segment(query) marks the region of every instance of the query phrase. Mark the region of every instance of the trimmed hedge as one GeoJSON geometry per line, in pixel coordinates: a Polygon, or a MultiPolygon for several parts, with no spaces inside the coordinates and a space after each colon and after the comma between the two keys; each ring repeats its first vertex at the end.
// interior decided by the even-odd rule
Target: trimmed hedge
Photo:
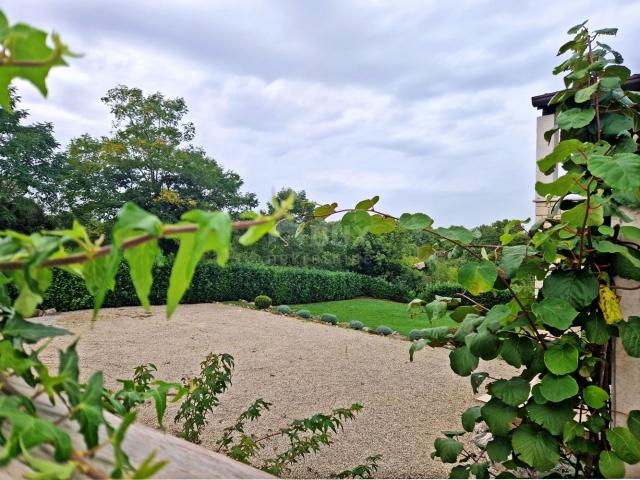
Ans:
{"type": "MultiPolygon", "coordinates": [[[[269,295],[275,304],[297,304],[349,299],[360,296],[366,296],[403,302],[409,301],[407,290],[381,279],[350,272],[339,272],[305,268],[270,266],[240,263],[231,263],[223,269],[213,262],[206,261],[197,267],[191,286],[184,296],[182,303],[205,303],[243,299],[251,301],[258,295],[269,295]]],[[[55,269],[53,283],[44,297],[43,308],[55,308],[59,311],[67,311],[92,308],[93,299],[86,289],[83,280],[62,270],[55,269]]],[[[140,304],[128,274],[128,265],[123,262],[116,277],[116,288],[106,296],[103,307],[135,306],[140,304]]],[[[162,266],[156,266],[154,270],[154,282],[149,301],[156,306],[165,304],[172,261],[169,257],[162,266]]]]}
{"type": "Polygon", "coordinates": [[[485,293],[477,296],[473,296],[465,292],[465,289],[459,284],[452,282],[439,282],[428,285],[420,295],[420,298],[428,302],[435,300],[436,295],[446,297],[451,297],[460,299],[462,305],[473,305],[466,299],[455,295],[459,293],[463,293],[483,305],[489,308],[497,304],[506,303],[510,301],[512,297],[507,290],[498,290],[495,296],[490,292],[485,293]]]}

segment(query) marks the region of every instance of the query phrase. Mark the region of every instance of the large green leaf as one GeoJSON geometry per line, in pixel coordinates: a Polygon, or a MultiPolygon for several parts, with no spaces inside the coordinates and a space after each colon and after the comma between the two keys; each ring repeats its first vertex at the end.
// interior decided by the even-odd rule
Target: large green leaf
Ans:
{"type": "Polygon", "coordinates": [[[598,226],[603,224],[604,218],[604,210],[603,206],[591,201],[589,210],[587,214],[586,200],[572,208],[561,213],[561,222],[566,223],[574,227],[582,227],[586,216],[586,221],[585,226],[598,226]]]}
{"type": "Polygon", "coordinates": [[[469,376],[475,368],[477,368],[479,361],[478,357],[472,354],[467,346],[461,346],[450,352],[449,356],[451,369],[457,374],[461,376],[469,376]]]}
{"type": "Polygon", "coordinates": [[[604,451],[600,451],[598,467],[604,478],[624,478],[625,474],[625,466],[623,461],[612,452],[604,451]]]}
{"type": "Polygon", "coordinates": [[[348,212],[341,218],[341,227],[346,234],[354,237],[358,237],[363,235],[369,231],[372,223],[371,217],[367,212],[360,210],[348,212]]]}
{"type": "Polygon", "coordinates": [[[416,213],[412,214],[408,213],[403,213],[399,219],[399,225],[406,229],[415,230],[422,230],[429,227],[433,224],[433,220],[427,215],[423,213],[416,213]]]}
{"type": "Polygon", "coordinates": [[[461,442],[454,440],[450,438],[439,438],[435,440],[434,444],[436,451],[436,456],[440,457],[441,461],[444,463],[455,463],[459,454],[460,454],[463,448],[463,444],[461,442]]]}
{"type": "Polygon", "coordinates": [[[633,118],[623,115],[615,113],[607,113],[602,116],[601,127],[604,134],[609,135],[616,136],[633,128],[633,118]]]}
{"type": "Polygon", "coordinates": [[[607,343],[612,334],[612,328],[605,321],[601,314],[590,314],[584,322],[584,327],[587,340],[592,343],[600,345],[603,345],[607,343]]]}
{"type": "Polygon", "coordinates": [[[21,375],[29,370],[35,363],[25,355],[23,351],[15,348],[10,340],[2,340],[0,343],[0,371],[7,372],[13,370],[16,374],[21,375]]]}
{"type": "Polygon", "coordinates": [[[640,268],[640,259],[637,255],[636,250],[632,250],[628,247],[624,245],[611,242],[607,240],[601,240],[594,244],[595,248],[598,252],[605,253],[617,253],[624,257],[624,258],[636,268],[640,268]]]}
{"type": "Polygon", "coordinates": [[[476,372],[471,374],[471,378],[470,378],[472,389],[474,394],[478,394],[479,388],[489,375],[487,372],[476,372]]]}
{"type": "Polygon", "coordinates": [[[129,265],[130,274],[137,296],[147,312],[150,308],[149,296],[153,281],[153,267],[157,258],[160,254],[160,250],[158,247],[157,240],[153,240],[148,242],[127,250],[123,254],[129,265]]]}
{"type": "Polygon", "coordinates": [[[555,270],[550,275],[545,278],[541,292],[545,299],[555,298],[568,301],[575,308],[580,309],[588,306],[598,297],[599,289],[598,281],[593,273],[585,270],[575,271],[555,270]]]}
{"type": "Polygon", "coordinates": [[[99,371],[92,374],[87,383],[79,403],[74,405],[72,418],[76,419],[80,424],[80,429],[84,439],[87,448],[92,448],[98,445],[99,439],[98,433],[100,425],[104,423],[101,400],[103,387],[103,373],[99,371]]]}
{"type": "Polygon", "coordinates": [[[595,108],[589,107],[584,109],[578,108],[572,108],[561,112],[557,115],[556,120],[557,125],[561,130],[566,130],[585,127],[587,125],[595,118],[595,108]]]}
{"type": "Polygon", "coordinates": [[[500,351],[500,354],[505,361],[514,367],[519,368],[524,364],[528,363],[534,351],[534,346],[531,339],[517,335],[510,335],[502,344],[500,351]]]}
{"type": "Polygon", "coordinates": [[[473,295],[477,295],[492,290],[494,284],[498,276],[498,272],[494,264],[488,260],[481,262],[470,262],[462,265],[458,271],[458,280],[461,285],[473,295]]]}
{"type": "Polygon", "coordinates": [[[570,303],[557,297],[545,298],[540,302],[532,304],[532,310],[538,320],[545,324],[561,330],[565,330],[571,326],[573,321],[577,317],[578,313],[570,303]]]}
{"type": "Polygon", "coordinates": [[[587,164],[590,172],[595,176],[602,178],[606,183],[612,187],[624,190],[631,190],[640,186],[640,156],[633,153],[620,153],[612,156],[596,155],[590,156],[587,164]]]}
{"type": "Polygon", "coordinates": [[[559,143],[550,154],[537,162],[539,168],[543,173],[548,174],[553,171],[558,163],[562,163],[573,153],[578,151],[583,148],[582,142],[576,139],[571,139],[567,140],[564,140],[559,143]]]}
{"type": "Polygon", "coordinates": [[[630,430],[624,427],[615,427],[610,430],[606,431],[606,437],[614,454],[626,463],[633,464],[640,462],[640,441],[632,434],[630,430]]]}
{"type": "Polygon", "coordinates": [[[579,90],[575,93],[574,99],[576,103],[583,103],[591,99],[591,96],[597,91],[598,87],[598,83],[594,83],[594,84],[579,90]]]}
{"type": "Polygon", "coordinates": [[[499,261],[499,265],[505,273],[506,278],[512,278],[517,272],[526,257],[536,255],[536,251],[533,247],[526,245],[517,245],[515,246],[508,246],[503,248],[503,254],[499,261]]]}
{"type": "Polygon", "coordinates": [[[484,330],[476,334],[468,335],[466,341],[472,354],[485,360],[490,360],[496,357],[499,352],[501,343],[498,337],[487,330],[484,330]]]}
{"type": "Polygon", "coordinates": [[[546,399],[552,402],[560,402],[577,395],[579,388],[575,379],[568,375],[559,376],[551,374],[546,374],[542,379],[540,386],[540,391],[546,399]]]}
{"type": "Polygon", "coordinates": [[[598,386],[594,385],[590,385],[585,387],[583,391],[583,395],[585,403],[590,407],[595,409],[599,409],[604,407],[609,399],[609,394],[605,390],[598,386]]]}
{"type": "Polygon", "coordinates": [[[371,224],[369,228],[369,232],[373,234],[378,235],[382,234],[389,233],[395,230],[397,224],[395,220],[391,218],[385,217],[381,215],[375,215],[371,217],[371,224]]]}
{"type": "Polygon", "coordinates": [[[640,357],[640,317],[636,316],[632,316],[626,321],[617,323],[620,334],[620,338],[625,351],[631,356],[636,358],[640,357]]]}
{"type": "Polygon", "coordinates": [[[506,436],[509,432],[513,423],[516,418],[517,412],[516,408],[508,405],[496,398],[492,398],[491,400],[481,407],[482,416],[494,436],[506,436]]]}
{"type": "Polygon", "coordinates": [[[489,393],[493,396],[503,401],[505,404],[516,407],[527,401],[530,391],[530,385],[528,381],[521,377],[513,377],[509,380],[501,379],[489,384],[489,393]]]}
{"type": "Polygon", "coordinates": [[[481,420],[481,416],[480,407],[475,406],[469,408],[462,413],[461,419],[462,425],[466,432],[473,432],[476,423],[481,420]]]}
{"type": "Polygon", "coordinates": [[[448,239],[454,240],[466,245],[467,244],[471,243],[474,239],[473,233],[467,229],[463,227],[457,226],[453,226],[448,228],[439,228],[434,231],[444,237],[448,239]]]}
{"type": "Polygon", "coordinates": [[[216,251],[218,264],[224,265],[228,259],[229,255],[232,228],[230,219],[227,214],[219,212],[206,212],[198,210],[194,210],[183,215],[183,220],[194,222],[199,226],[195,233],[179,234],[180,245],[172,268],[167,295],[167,317],[171,316],[191,282],[197,265],[204,253],[211,251],[216,251]]]}
{"type": "Polygon", "coordinates": [[[511,443],[508,437],[496,437],[486,444],[486,449],[487,453],[490,459],[494,462],[502,462],[508,459],[508,458],[511,453],[511,443]]]}
{"type": "Polygon", "coordinates": [[[560,459],[558,444],[556,440],[547,432],[539,429],[535,426],[531,424],[522,424],[514,431],[512,439],[513,450],[521,461],[538,470],[543,471],[550,470],[556,466],[560,459]]]}
{"type": "Polygon", "coordinates": [[[546,366],[552,374],[561,375],[571,373],[577,370],[579,354],[578,349],[569,343],[556,343],[547,349],[544,354],[544,361],[546,366]]]}
{"type": "Polygon", "coordinates": [[[574,173],[568,173],[561,176],[557,179],[549,183],[536,182],[535,189],[538,194],[544,197],[548,195],[561,197],[568,193],[580,188],[577,183],[582,176],[582,174],[574,173]]]}
{"type": "Polygon", "coordinates": [[[358,210],[368,210],[372,208],[376,205],[379,200],[379,195],[378,197],[377,195],[369,199],[366,199],[362,200],[356,204],[355,209],[358,210]]]}
{"type": "Polygon", "coordinates": [[[561,435],[567,422],[571,421],[575,415],[573,403],[570,399],[560,403],[548,402],[541,404],[534,401],[528,403],[526,407],[527,412],[531,420],[544,428],[554,435],[561,435]]]}

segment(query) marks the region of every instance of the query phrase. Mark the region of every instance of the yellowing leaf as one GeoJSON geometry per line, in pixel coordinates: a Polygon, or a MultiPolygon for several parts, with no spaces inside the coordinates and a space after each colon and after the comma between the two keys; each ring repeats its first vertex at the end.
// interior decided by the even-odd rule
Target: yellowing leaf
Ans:
{"type": "Polygon", "coordinates": [[[622,314],[618,298],[610,288],[606,286],[601,286],[599,292],[599,305],[602,311],[607,324],[613,324],[623,320],[622,314]]]}

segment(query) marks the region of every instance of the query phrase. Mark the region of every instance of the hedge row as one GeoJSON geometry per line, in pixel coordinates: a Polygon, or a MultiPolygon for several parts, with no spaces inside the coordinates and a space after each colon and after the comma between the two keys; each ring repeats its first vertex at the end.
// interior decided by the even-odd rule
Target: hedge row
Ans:
{"type": "Polygon", "coordinates": [[[434,300],[436,296],[460,298],[463,305],[473,305],[466,299],[461,297],[457,297],[457,293],[463,293],[483,305],[489,308],[497,304],[506,303],[510,301],[512,297],[507,290],[498,290],[496,295],[490,292],[475,296],[465,293],[465,290],[460,284],[452,282],[439,282],[428,285],[420,295],[423,300],[430,302],[434,300]]]}
{"type": "MultiPolygon", "coordinates": [[[[334,300],[348,299],[360,296],[366,296],[403,302],[410,300],[406,290],[383,279],[349,272],[338,272],[314,269],[234,263],[222,268],[211,262],[203,262],[197,268],[190,288],[186,293],[182,303],[204,303],[242,299],[252,301],[257,295],[264,294],[270,296],[275,304],[309,303],[334,300]]],[[[45,296],[43,307],[65,311],[92,308],[93,299],[85,288],[83,280],[64,271],[55,270],[52,284],[45,296]]],[[[116,288],[107,294],[104,307],[134,306],[140,305],[129,276],[127,263],[122,263],[116,278],[116,288]]],[[[150,297],[151,304],[164,305],[172,263],[168,259],[165,265],[155,267],[154,282],[150,297]]]]}

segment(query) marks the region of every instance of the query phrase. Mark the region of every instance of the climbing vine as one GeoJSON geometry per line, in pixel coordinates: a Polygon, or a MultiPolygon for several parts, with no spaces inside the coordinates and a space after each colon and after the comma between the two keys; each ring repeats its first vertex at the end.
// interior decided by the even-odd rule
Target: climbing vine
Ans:
{"type": "MultiPolygon", "coordinates": [[[[585,22],[568,30],[572,38],[560,48],[558,55],[570,55],[553,72],[564,77],[565,88],[549,100],[556,108],[556,128],[544,134],[547,141],[560,136],[553,152],[537,163],[543,173],[560,172],[559,178],[549,183],[536,183],[536,191],[550,203],[550,215],[526,228],[527,221],[513,220],[506,227],[499,246],[472,247],[474,233],[461,227],[433,228],[433,220],[426,213],[404,214],[397,218],[376,210],[377,197],[359,202],[353,209],[337,210],[337,203],[320,206],[314,213],[317,220],[343,211],[342,226],[350,235],[381,234],[400,228],[424,230],[439,239],[440,250],[463,249],[473,259],[459,269],[458,281],[471,295],[508,290],[512,300],[489,308],[476,302],[473,306],[460,306],[460,299],[439,297],[429,304],[417,299],[408,306],[434,319],[449,314],[459,324],[456,328],[442,327],[429,328],[411,346],[410,357],[426,346],[450,348],[450,367],[456,374],[469,377],[475,394],[485,381],[490,400],[482,406],[474,406],[463,412],[460,430],[448,431],[435,441],[434,457],[454,465],[451,478],[536,476],[546,474],[555,477],[623,477],[626,465],[640,462],[640,411],[632,411],[628,417],[611,409],[612,347],[617,336],[628,355],[640,358],[640,317],[623,318],[617,292],[640,287],[617,284],[619,277],[640,280],[640,229],[630,224],[630,210],[640,208],[640,156],[637,152],[640,123],[640,93],[624,89],[631,72],[623,64],[622,56],[603,41],[605,37],[616,35],[617,29],[588,30],[585,22]],[[481,422],[486,424],[492,439],[477,451],[467,448],[460,438],[481,422]],[[491,361],[499,358],[515,368],[511,378],[494,378],[478,368],[480,359],[491,361]],[[529,286],[535,278],[542,286],[534,296],[529,286]]],[[[430,246],[420,250],[426,260],[435,253],[430,246]]]]}

